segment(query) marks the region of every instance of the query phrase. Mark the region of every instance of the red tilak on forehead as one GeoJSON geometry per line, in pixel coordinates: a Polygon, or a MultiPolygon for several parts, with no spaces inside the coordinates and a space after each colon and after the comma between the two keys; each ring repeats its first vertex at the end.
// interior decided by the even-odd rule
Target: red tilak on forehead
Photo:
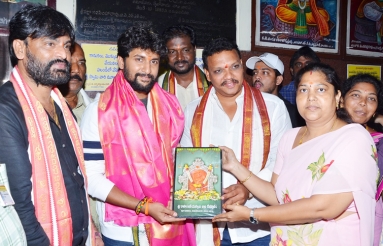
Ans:
{"type": "Polygon", "coordinates": [[[228,68],[228,66],[229,65],[225,64],[225,68],[228,68]]]}
{"type": "Polygon", "coordinates": [[[312,71],[310,71],[310,75],[312,75],[312,71]]]}

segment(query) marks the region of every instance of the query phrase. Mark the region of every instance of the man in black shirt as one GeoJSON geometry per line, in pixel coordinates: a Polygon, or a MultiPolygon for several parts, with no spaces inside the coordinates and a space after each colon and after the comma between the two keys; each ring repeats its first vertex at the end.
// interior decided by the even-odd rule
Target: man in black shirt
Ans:
{"type": "Polygon", "coordinates": [[[84,176],[82,148],[76,124],[70,109],[55,86],[69,82],[70,72],[69,60],[71,55],[70,50],[71,46],[74,42],[74,30],[68,19],[62,14],[48,7],[41,6],[28,6],[22,9],[13,16],[9,24],[9,49],[13,69],[10,81],[0,87],[0,163],[6,164],[11,194],[15,202],[15,208],[21,221],[26,234],[28,245],[85,245],[90,234],[89,225],[88,199],[85,188],[86,180],[84,176]]]}

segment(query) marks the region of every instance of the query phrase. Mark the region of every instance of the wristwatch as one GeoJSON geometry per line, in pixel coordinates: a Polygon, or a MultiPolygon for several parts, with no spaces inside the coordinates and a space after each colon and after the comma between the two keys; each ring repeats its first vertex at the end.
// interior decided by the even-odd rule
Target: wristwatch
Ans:
{"type": "Polygon", "coordinates": [[[254,217],[254,212],[255,208],[253,208],[252,210],[251,208],[250,214],[249,221],[254,224],[258,224],[258,220],[254,217]]]}

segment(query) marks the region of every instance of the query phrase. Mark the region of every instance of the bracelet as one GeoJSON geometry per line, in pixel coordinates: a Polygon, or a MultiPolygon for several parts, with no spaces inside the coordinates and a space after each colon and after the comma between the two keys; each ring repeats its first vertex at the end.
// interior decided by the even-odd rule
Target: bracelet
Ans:
{"type": "Polygon", "coordinates": [[[153,203],[153,202],[152,198],[150,198],[146,201],[145,212],[146,217],[149,213],[148,214],[149,207],[149,203],[153,203]]]}
{"type": "Polygon", "coordinates": [[[145,197],[139,201],[135,208],[135,212],[138,216],[140,213],[142,208],[146,203],[148,199],[149,198],[145,197]]]}
{"type": "Polygon", "coordinates": [[[243,184],[252,176],[252,172],[249,170],[250,173],[249,176],[242,181],[239,182],[242,184],[243,184]]]}

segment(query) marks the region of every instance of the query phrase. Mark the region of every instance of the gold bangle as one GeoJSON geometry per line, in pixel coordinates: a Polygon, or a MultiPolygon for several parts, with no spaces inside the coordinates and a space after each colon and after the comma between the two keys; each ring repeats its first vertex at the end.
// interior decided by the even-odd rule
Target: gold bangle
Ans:
{"type": "Polygon", "coordinates": [[[242,181],[239,182],[242,184],[243,184],[251,177],[252,173],[249,169],[249,171],[250,173],[248,177],[242,181]]]}

